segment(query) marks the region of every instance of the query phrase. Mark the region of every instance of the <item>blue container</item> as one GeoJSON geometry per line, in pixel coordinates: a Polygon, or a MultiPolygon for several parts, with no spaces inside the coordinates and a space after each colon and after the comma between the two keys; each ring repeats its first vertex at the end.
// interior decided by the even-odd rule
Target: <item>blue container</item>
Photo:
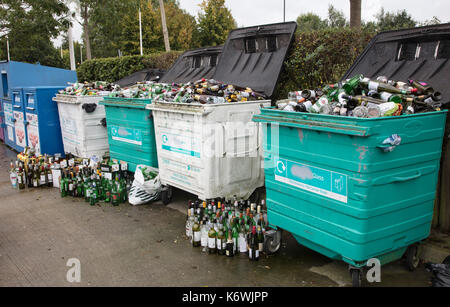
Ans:
{"type": "Polygon", "coordinates": [[[8,140],[6,143],[7,144],[19,152],[23,150],[27,145],[27,139],[25,123],[25,110],[23,94],[23,88],[12,88],[11,90],[13,123],[14,143],[13,143],[8,140]]]}
{"type": "Polygon", "coordinates": [[[22,139],[22,132],[27,129],[22,129],[21,122],[25,121],[25,114],[23,109],[23,120],[19,114],[19,110],[23,107],[23,93],[15,95],[20,98],[20,102],[14,102],[12,89],[19,90],[24,87],[53,86],[66,87],[68,82],[75,83],[77,79],[76,72],[58,68],[44,66],[37,64],[32,64],[9,61],[0,61],[0,101],[2,105],[0,116],[0,129],[3,129],[4,139],[5,143],[11,147],[19,151],[23,150],[24,139],[26,143],[27,135],[22,139]],[[14,120],[15,115],[19,117],[19,122],[14,120]],[[17,134],[15,130],[18,124],[19,130],[17,134]],[[16,138],[18,134],[21,138],[16,138]]]}
{"type": "Polygon", "coordinates": [[[37,154],[46,154],[53,155],[57,153],[64,155],[64,151],[57,104],[51,100],[62,87],[35,87],[33,88],[24,88],[23,92],[25,115],[25,122],[27,141],[27,146],[34,148],[37,154]]]}

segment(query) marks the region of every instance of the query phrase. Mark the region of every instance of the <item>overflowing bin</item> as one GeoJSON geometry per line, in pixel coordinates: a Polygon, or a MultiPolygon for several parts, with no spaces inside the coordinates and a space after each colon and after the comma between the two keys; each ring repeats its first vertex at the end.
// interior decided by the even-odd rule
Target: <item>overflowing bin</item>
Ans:
{"type": "MultiPolygon", "coordinates": [[[[351,266],[353,285],[359,285],[361,276],[359,268],[365,267],[369,259],[376,258],[383,264],[399,259],[406,253],[407,264],[411,268],[418,264],[417,243],[428,237],[432,220],[447,111],[443,111],[392,117],[362,118],[282,111],[266,107],[253,120],[264,124],[264,155],[268,216],[269,223],[275,227],[291,232],[299,243],[333,259],[343,260],[351,266]],[[401,138],[401,143],[386,150],[391,145],[384,141],[395,134],[401,138]]],[[[426,80],[442,93],[444,104],[450,101],[448,65],[450,26],[446,25],[382,33],[376,36],[342,79],[358,74],[373,78],[383,75],[396,80],[416,79],[426,80]]]]}
{"type": "Polygon", "coordinates": [[[78,157],[89,158],[94,155],[101,158],[109,151],[107,130],[105,123],[105,107],[98,103],[103,100],[103,96],[77,96],[58,94],[52,100],[57,102],[59,114],[61,130],[64,148],[65,153],[70,153],[78,157]]]}
{"type": "Polygon", "coordinates": [[[110,158],[128,162],[128,171],[135,172],[137,165],[146,165],[154,167],[158,167],[153,119],[150,110],[146,110],[146,106],[151,103],[151,99],[142,99],[124,98],[106,97],[100,104],[105,106],[108,136],[110,158]]]}
{"type": "MultiPolygon", "coordinates": [[[[145,165],[158,168],[158,163],[155,136],[154,125],[152,113],[146,106],[152,103],[152,99],[110,97],[105,97],[104,101],[100,103],[105,106],[109,146],[110,158],[128,162],[128,169],[134,173],[137,165],[145,165]]],[[[181,55],[168,73],[172,82],[185,82],[188,75],[191,77],[198,75],[208,77],[212,76],[222,49],[220,45],[219,47],[203,48],[187,51],[181,55]],[[208,63],[208,65],[198,67],[190,63],[208,63]],[[184,70],[179,71],[180,67],[184,70]]],[[[159,82],[167,82],[164,78],[159,82]]]]}
{"type": "MultiPolygon", "coordinates": [[[[264,186],[264,176],[261,164],[262,159],[261,132],[260,126],[252,122],[252,116],[259,113],[260,105],[269,106],[270,100],[216,104],[191,104],[156,101],[146,107],[152,110],[154,119],[160,178],[165,188],[162,193],[163,203],[169,203],[171,196],[171,187],[176,187],[196,195],[203,200],[221,197],[230,198],[234,196],[247,198],[258,188],[264,186]]],[[[211,78],[218,81],[245,87],[249,87],[270,97],[274,90],[287,52],[292,41],[296,26],[296,22],[291,22],[238,29],[231,31],[222,51],[219,62],[211,78]]],[[[191,63],[180,62],[184,66],[177,66],[178,61],[173,69],[183,74],[183,68],[197,65],[195,61],[191,63]]],[[[163,78],[169,82],[172,75],[170,70],[163,78]]],[[[187,74],[187,81],[195,81],[192,75],[187,74]]],[[[194,77],[203,77],[200,73],[194,77]]]]}

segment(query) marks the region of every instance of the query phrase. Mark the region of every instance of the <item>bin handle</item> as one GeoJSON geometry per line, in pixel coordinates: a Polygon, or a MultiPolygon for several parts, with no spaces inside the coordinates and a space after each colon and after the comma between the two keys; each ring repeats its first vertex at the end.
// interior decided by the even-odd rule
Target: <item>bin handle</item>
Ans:
{"type": "Polygon", "coordinates": [[[413,175],[404,177],[399,176],[397,177],[393,177],[393,183],[396,182],[403,182],[411,180],[416,179],[422,176],[422,172],[421,171],[417,171],[417,173],[413,175]]]}

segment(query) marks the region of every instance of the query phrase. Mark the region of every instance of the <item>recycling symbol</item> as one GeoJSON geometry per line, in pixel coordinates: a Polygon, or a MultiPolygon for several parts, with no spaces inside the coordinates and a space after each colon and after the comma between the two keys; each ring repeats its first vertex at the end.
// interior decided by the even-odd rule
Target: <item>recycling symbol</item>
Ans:
{"type": "Polygon", "coordinates": [[[278,161],[277,165],[277,169],[278,173],[284,173],[286,169],[286,168],[285,164],[281,161],[278,161]]]}

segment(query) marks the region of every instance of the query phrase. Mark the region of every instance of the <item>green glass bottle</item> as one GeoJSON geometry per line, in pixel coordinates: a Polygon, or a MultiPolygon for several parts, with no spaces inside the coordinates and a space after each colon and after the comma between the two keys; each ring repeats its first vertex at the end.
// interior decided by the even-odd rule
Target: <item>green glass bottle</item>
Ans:
{"type": "Polygon", "coordinates": [[[60,173],[62,174],[61,175],[59,183],[60,189],[60,194],[62,198],[66,197],[67,196],[66,183],[66,175],[65,171],[60,173]]]}
{"type": "Polygon", "coordinates": [[[111,180],[107,179],[105,179],[104,189],[105,197],[104,199],[105,203],[111,203],[111,180]]]}
{"type": "Polygon", "coordinates": [[[112,198],[111,202],[113,206],[117,206],[120,204],[119,195],[119,187],[118,178],[116,175],[115,180],[115,182],[113,182],[111,192],[111,198],[112,198]]]}
{"type": "Polygon", "coordinates": [[[219,225],[219,229],[217,235],[217,241],[216,239],[217,245],[217,251],[219,255],[225,255],[226,249],[226,238],[223,225],[221,222],[219,225]]]}
{"type": "Polygon", "coordinates": [[[193,238],[192,243],[193,247],[200,247],[201,245],[201,230],[199,222],[197,217],[195,217],[194,223],[192,228],[193,238]]]}
{"type": "Polygon", "coordinates": [[[362,75],[356,75],[346,82],[344,83],[342,87],[346,93],[346,94],[350,95],[354,94],[354,93],[356,89],[360,84],[363,77],[362,75]]]}
{"type": "Polygon", "coordinates": [[[212,224],[211,222],[209,226],[208,237],[208,250],[209,254],[213,254],[217,252],[216,241],[217,237],[217,233],[216,232],[213,224],[215,223],[215,220],[212,224]]]}
{"type": "Polygon", "coordinates": [[[91,206],[95,206],[97,204],[98,198],[98,194],[97,187],[95,182],[93,182],[90,189],[91,189],[90,194],[90,204],[91,206]]]}

